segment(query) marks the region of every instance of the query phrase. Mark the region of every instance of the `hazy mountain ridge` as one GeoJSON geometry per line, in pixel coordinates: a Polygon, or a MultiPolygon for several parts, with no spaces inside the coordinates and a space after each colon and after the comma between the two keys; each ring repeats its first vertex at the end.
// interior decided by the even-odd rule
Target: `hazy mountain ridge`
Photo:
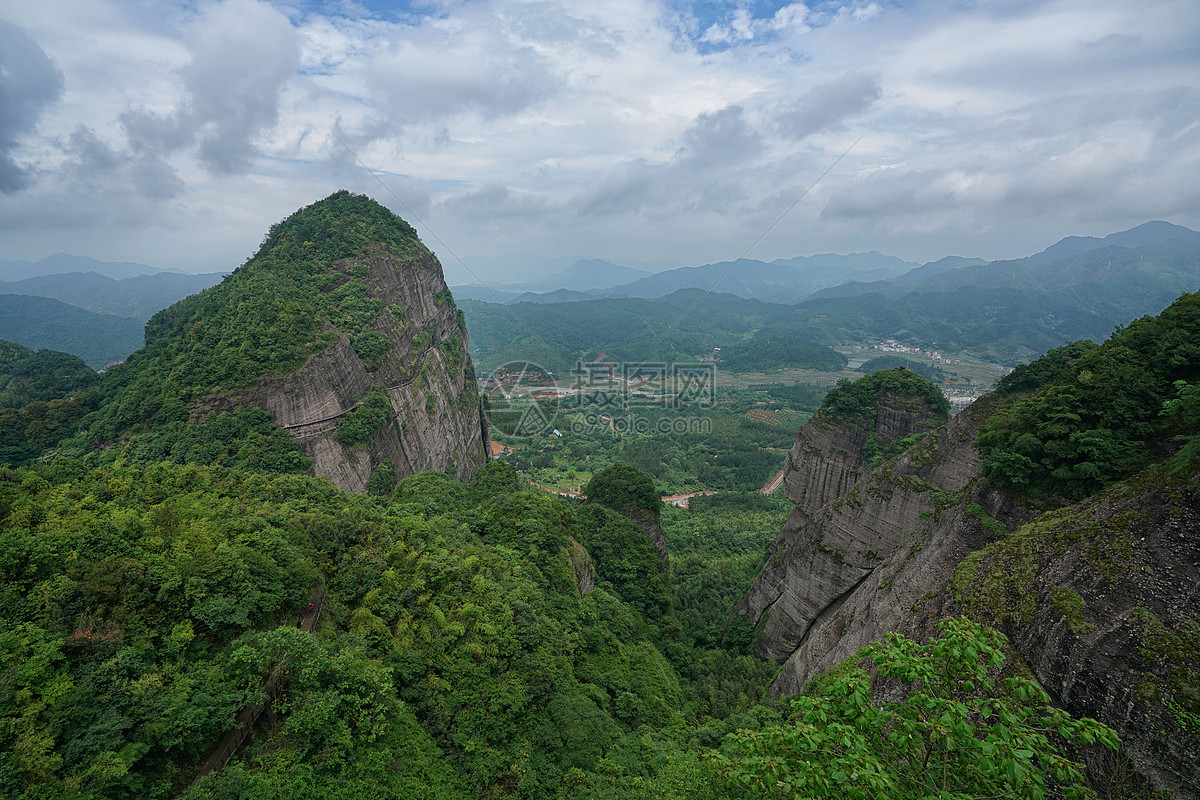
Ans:
{"type": "Polygon", "coordinates": [[[177,301],[220,282],[226,273],[212,273],[195,275],[163,270],[155,273],[116,279],[97,272],[76,272],[37,276],[8,282],[0,281],[0,293],[4,293],[48,297],[94,312],[130,317],[145,322],[157,312],[177,301]]]}
{"type": "Polygon", "coordinates": [[[121,360],[143,345],[143,322],[132,318],[93,312],[50,298],[16,294],[0,294],[0,338],[17,343],[34,350],[48,349],[70,353],[81,358],[94,369],[99,369],[109,362],[121,360]]]}
{"type": "Polygon", "coordinates": [[[161,273],[189,274],[185,271],[174,267],[167,268],[148,265],[136,262],[114,262],[60,252],[45,257],[35,262],[0,259],[0,281],[11,281],[56,274],[94,272],[116,280],[161,273]]]}

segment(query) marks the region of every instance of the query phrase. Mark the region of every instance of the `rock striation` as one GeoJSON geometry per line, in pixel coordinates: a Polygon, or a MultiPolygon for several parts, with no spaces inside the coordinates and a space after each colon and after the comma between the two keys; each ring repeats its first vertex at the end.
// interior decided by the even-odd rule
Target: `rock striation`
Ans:
{"type": "Polygon", "coordinates": [[[381,359],[369,364],[356,352],[348,335],[332,327],[325,330],[330,343],[297,371],[286,374],[268,373],[253,387],[215,392],[192,401],[189,410],[193,422],[213,413],[256,404],[269,412],[273,423],[294,434],[302,451],[313,459],[312,474],[327,477],[342,489],[359,492],[365,490],[372,471],[386,460],[394,465],[398,478],[428,470],[453,469],[464,479],[486,463],[489,455],[488,431],[467,349],[468,335],[446,286],[439,261],[428,251],[413,258],[398,258],[383,247],[376,247],[358,257],[337,262],[333,268],[344,273],[368,267],[364,281],[369,298],[379,301],[383,309],[368,328],[387,337],[389,344],[381,359]],[[339,438],[338,425],[372,390],[386,392],[390,413],[368,443],[348,445],[339,438]]]}
{"type": "Polygon", "coordinates": [[[923,641],[942,617],[963,614],[1001,629],[1022,661],[1057,703],[1076,716],[1094,716],[1115,729],[1123,740],[1122,755],[1149,784],[1180,798],[1200,798],[1200,719],[1183,708],[1195,702],[1200,671],[1200,620],[1195,609],[1200,583],[1200,458],[1168,469],[1162,465],[1078,504],[1040,513],[992,487],[980,472],[982,458],[974,443],[981,427],[1002,405],[990,397],[981,400],[899,456],[867,470],[852,445],[864,437],[861,427],[810,422],[801,430],[789,461],[788,490],[796,505],[758,578],[735,610],[758,629],[757,653],[783,663],[769,693],[773,696],[801,692],[806,682],[893,631],[923,641]]]}
{"type": "MultiPolygon", "coordinates": [[[[836,422],[819,413],[801,428],[788,456],[784,481],[785,493],[797,504],[771,548],[770,556],[750,589],[734,610],[761,631],[756,644],[757,655],[779,661],[787,659],[796,649],[817,617],[862,581],[908,534],[908,525],[929,506],[921,493],[913,493],[912,501],[894,507],[890,501],[895,494],[894,480],[920,471],[897,466],[898,472],[860,487],[869,461],[864,451],[868,440],[895,442],[927,429],[941,421],[937,412],[909,397],[885,394],[876,399],[874,414],[836,422]]],[[[969,468],[938,477],[943,484],[954,485],[969,468]]]]}

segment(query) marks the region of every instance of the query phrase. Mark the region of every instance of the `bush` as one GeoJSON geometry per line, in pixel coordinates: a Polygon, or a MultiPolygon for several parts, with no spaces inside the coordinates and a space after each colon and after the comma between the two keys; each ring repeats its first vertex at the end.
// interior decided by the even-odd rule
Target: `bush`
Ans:
{"type": "Polygon", "coordinates": [[[624,510],[630,506],[650,512],[657,516],[662,506],[662,502],[650,477],[635,467],[622,463],[617,463],[598,472],[583,488],[583,493],[590,500],[619,511],[624,510]]]}
{"type": "Polygon", "coordinates": [[[1049,796],[1079,798],[1088,796],[1082,766],[1063,755],[1065,740],[1117,749],[1117,734],[1092,718],[1075,719],[1051,705],[1049,696],[1031,679],[1023,677],[1000,678],[1005,637],[998,632],[961,618],[940,621],[941,636],[922,646],[894,633],[810,685],[810,692],[793,700],[793,721],[734,736],[710,762],[731,787],[750,790],[755,796],[787,798],[853,798],[886,797],[890,800],[1002,797],[1037,799],[1049,796]],[[899,689],[903,698],[880,703],[873,699],[873,692],[882,681],[899,689]],[[876,678],[854,663],[866,659],[873,662],[876,678]]]}

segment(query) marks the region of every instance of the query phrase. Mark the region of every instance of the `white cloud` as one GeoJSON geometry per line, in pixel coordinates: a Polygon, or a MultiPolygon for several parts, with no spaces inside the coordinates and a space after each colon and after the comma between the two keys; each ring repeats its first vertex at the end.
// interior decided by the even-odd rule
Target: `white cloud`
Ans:
{"type": "Polygon", "coordinates": [[[29,168],[17,163],[14,154],[25,135],[33,133],[46,107],[58,100],[63,90],[63,76],[39,45],[15,25],[0,20],[0,193],[15,193],[24,187],[29,179],[29,168]]]}
{"type": "Polygon", "coordinates": [[[752,5],[731,3],[718,19],[650,0],[484,0],[438,3],[389,17],[347,2],[321,4],[234,0],[200,5],[171,0],[132,4],[98,0],[46,0],[17,6],[11,18],[52,65],[41,91],[25,81],[13,121],[0,120],[0,164],[17,165],[26,184],[0,201],[7,257],[35,257],[85,244],[97,255],[135,259],[199,249],[244,257],[276,219],[342,185],[389,199],[356,159],[376,170],[457,252],[524,252],[705,262],[739,255],[861,134],[862,142],[753,253],[765,258],[831,250],[891,250],[902,256],[935,258],[964,243],[985,256],[1020,255],[1066,234],[1100,234],[1156,216],[1200,228],[1194,173],[1199,164],[1200,8],[1183,0],[1128,3],[1069,0],[967,4],[941,2],[752,5]]]}

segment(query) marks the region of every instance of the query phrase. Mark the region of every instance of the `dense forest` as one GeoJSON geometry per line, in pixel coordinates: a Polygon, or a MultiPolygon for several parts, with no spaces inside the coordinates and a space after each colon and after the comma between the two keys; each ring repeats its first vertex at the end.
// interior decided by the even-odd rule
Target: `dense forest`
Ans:
{"type": "MultiPolygon", "coordinates": [[[[427,797],[723,797],[775,792],[777,774],[834,788],[910,786],[906,748],[873,738],[862,703],[867,674],[845,673],[796,707],[759,701],[772,669],[741,654],[748,631],[720,644],[720,610],[763,552],[761,514],[772,501],[717,501],[686,521],[666,520],[677,571],[670,573],[637,524],[597,501],[580,505],[527,490],[510,466],[495,462],[468,484],[432,472],[407,479],[389,497],[343,494],[319,479],[199,466],[99,467],[63,460],[1,475],[4,685],[0,783],[9,797],[427,797]],[[200,766],[243,708],[268,701],[263,689],[274,677],[287,683],[253,739],[231,765],[192,784],[200,766]],[[792,716],[810,726],[814,714],[842,716],[864,742],[839,751],[822,745],[833,729],[785,726],[792,716]],[[775,757],[783,734],[817,737],[804,767],[775,757]],[[296,627],[314,596],[324,612],[314,634],[296,627]],[[594,589],[579,590],[587,571],[594,570],[594,589]],[[729,538],[745,522],[757,534],[729,538]],[[872,765],[860,774],[845,768],[852,761],[872,765]]],[[[955,763],[952,786],[1005,788],[1036,798],[1042,785],[1074,785],[1083,779],[1037,731],[1049,724],[1069,735],[1112,737],[1094,723],[1073,723],[1024,682],[994,684],[990,674],[1004,660],[994,635],[968,625],[925,653],[905,647],[893,672],[972,669],[982,701],[1011,715],[1012,736],[976,738],[972,727],[956,727],[953,742],[921,721],[926,702],[979,725],[949,685],[931,686],[882,710],[936,749],[931,774],[955,763]],[[964,766],[967,743],[988,759],[964,766]]],[[[615,474],[597,495],[617,506],[657,503],[636,471],[615,474]]]]}
{"type": "MultiPolygon", "coordinates": [[[[886,369],[830,388],[769,384],[731,391],[721,405],[643,408],[648,420],[704,413],[710,429],[676,436],[613,435],[612,427],[538,439],[468,475],[449,469],[396,478],[381,465],[362,495],[312,476],[295,440],[253,405],[189,420],[188,401],[211,388],[244,386],[269,370],[285,371],[320,352],[336,327],[368,364],[379,344],[368,322],[390,312],[369,297],[352,257],[364,246],[407,257],[424,250],[409,227],[374,204],[342,192],[272,227],[256,256],[228,280],[155,316],[147,327],[147,347],[100,379],[69,357],[5,345],[0,351],[6,393],[0,478],[0,798],[501,798],[622,800],[636,798],[1130,798],[1147,796],[1144,785],[1103,759],[1119,746],[1112,729],[1058,708],[1002,635],[972,618],[948,617],[922,642],[891,634],[807,683],[799,696],[767,699],[777,665],[750,656],[760,630],[730,612],[766,561],[793,502],[754,491],[781,468],[803,418],[828,426],[872,422],[885,395],[924,405],[940,421],[951,411],[936,387],[910,369],[886,369]],[[571,498],[542,491],[530,477],[569,473],[582,491],[571,498]],[[659,499],[672,490],[719,490],[680,509],[659,499]]],[[[979,437],[987,480],[1033,512],[1114,484],[1171,455],[1194,454],[1200,419],[1200,295],[1185,295],[1159,317],[1136,320],[1102,345],[1075,342],[1009,374],[989,403],[998,410],[979,437]]],[[[777,346],[817,359],[839,354],[759,333],[761,303],[748,301],[680,328],[673,350],[717,341],[707,326],[739,324],[747,347],[726,357],[750,359],[777,346]]],[[[373,415],[388,413],[379,389],[334,428],[347,447],[368,448],[373,415]]],[[[876,442],[867,461],[885,471],[909,442],[876,442]]],[[[554,407],[555,420],[602,419],[600,406],[554,407]]],[[[1200,712],[1182,677],[1176,695],[1185,721],[1200,712]]],[[[1192,652],[1194,641],[1162,635],[1163,647],[1192,652]]],[[[634,334],[659,341],[664,325],[634,334]]]]}

